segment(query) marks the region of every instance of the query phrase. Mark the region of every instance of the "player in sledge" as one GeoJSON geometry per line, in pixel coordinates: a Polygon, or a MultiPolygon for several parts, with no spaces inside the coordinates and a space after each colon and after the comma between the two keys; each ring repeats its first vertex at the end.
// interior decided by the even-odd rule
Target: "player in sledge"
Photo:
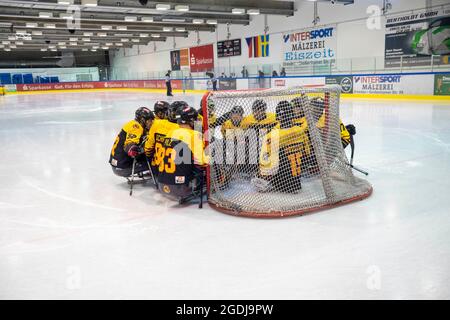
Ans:
{"type": "Polygon", "coordinates": [[[286,193],[295,193],[301,191],[301,185],[302,161],[309,156],[310,150],[307,136],[304,128],[302,128],[294,123],[295,117],[293,107],[291,103],[287,101],[280,101],[276,107],[276,119],[279,124],[263,137],[259,163],[259,177],[252,179],[252,183],[256,188],[260,192],[274,191],[286,193]]]}
{"type": "Polygon", "coordinates": [[[166,119],[167,119],[168,114],[168,110],[170,106],[170,105],[168,102],[164,101],[157,101],[154,105],[154,109],[155,119],[159,120],[166,119]]]}
{"type": "Polygon", "coordinates": [[[204,146],[202,138],[202,134],[194,129],[195,122],[198,118],[198,113],[192,106],[187,105],[177,110],[177,116],[178,128],[175,128],[167,133],[162,144],[160,152],[162,159],[158,166],[158,186],[159,190],[170,197],[177,199],[180,204],[200,196],[200,208],[202,205],[202,200],[204,191],[205,179],[205,171],[208,159],[204,152],[204,146]]]}
{"type": "MultiPolygon", "coordinates": [[[[144,148],[145,155],[149,159],[153,174],[156,176],[158,175],[158,168],[164,156],[163,151],[163,143],[166,136],[168,132],[179,127],[177,121],[177,110],[182,107],[189,105],[183,101],[175,101],[170,105],[166,108],[167,118],[161,119],[155,119],[155,120],[148,134],[148,137],[145,143],[144,148]]],[[[159,108],[155,104],[155,110],[159,108]]]]}
{"type": "Polygon", "coordinates": [[[149,169],[142,147],[144,141],[148,131],[152,126],[155,117],[152,111],[144,106],[135,111],[135,119],[128,122],[123,126],[116,138],[111,150],[109,162],[114,173],[115,174],[122,177],[129,178],[136,174],[142,175],[142,173],[149,170],[149,169]]]}

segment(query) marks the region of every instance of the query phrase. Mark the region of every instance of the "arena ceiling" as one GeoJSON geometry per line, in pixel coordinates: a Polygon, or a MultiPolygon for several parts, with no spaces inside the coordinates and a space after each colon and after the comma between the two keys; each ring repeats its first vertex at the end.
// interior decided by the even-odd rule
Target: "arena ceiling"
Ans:
{"type": "Polygon", "coordinates": [[[252,15],[264,14],[290,16],[294,14],[294,1],[252,0],[248,1],[234,0],[193,0],[161,1],[130,0],[126,1],[110,0],[1,0],[0,4],[0,51],[92,51],[131,47],[135,45],[146,45],[150,42],[166,41],[167,38],[178,37],[187,37],[189,32],[202,31],[213,32],[218,24],[248,25],[252,15]]]}

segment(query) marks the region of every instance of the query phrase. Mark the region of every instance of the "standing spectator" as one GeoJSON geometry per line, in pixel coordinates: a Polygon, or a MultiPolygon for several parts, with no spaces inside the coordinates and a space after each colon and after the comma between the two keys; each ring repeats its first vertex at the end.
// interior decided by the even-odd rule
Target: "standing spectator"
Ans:
{"type": "Polygon", "coordinates": [[[248,78],[248,71],[245,67],[244,65],[241,72],[243,78],[248,78]]]}
{"type": "Polygon", "coordinates": [[[280,76],[283,77],[287,76],[286,75],[286,72],[284,67],[283,67],[280,72],[280,76]]]}
{"type": "Polygon", "coordinates": [[[278,74],[276,70],[273,70],[272,75],[272,77],[278,77],[278,74]]]}
{"type": "Polygon", "coordinates": [[[258,70],[259,84],[259,88],[264,88],[264,72],[260,70],[258,70]]]}
{"type": "Polygon", "coordinates": [[[217,91],[217,79],[214,73],[212,72],[208,74],[210,75],[208,76],[210,76],[213,87],[213,91],[217,91]]]}
{"type": "Polygon", "coordinates": [[[171,83],[171,79],[170,76],[171,72],[169,69],[165,76],[165,80],[167,91],[167,96],[173,96],[172,91],[171,83]]]}

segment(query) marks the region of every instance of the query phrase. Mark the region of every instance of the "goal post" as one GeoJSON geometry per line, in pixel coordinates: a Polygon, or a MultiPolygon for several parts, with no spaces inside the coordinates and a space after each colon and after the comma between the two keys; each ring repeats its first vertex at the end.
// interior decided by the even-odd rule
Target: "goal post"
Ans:
{"type": "Polygon", "coordinates": [[[341,123],[339,116],[340,87],[329,85],[321,86],[278,89],[235,91],[216,91],[206,93],[202,99],[202,106],[205,146],[210,157],[207,174],[208,201],[211,207],[223,212],[239,216],[258,217],[279,217],[299,215],[336,206],[366,198],[372,193],[372,186],[365,180],[354,176],[342,144],[340,135],[341,123]]]}

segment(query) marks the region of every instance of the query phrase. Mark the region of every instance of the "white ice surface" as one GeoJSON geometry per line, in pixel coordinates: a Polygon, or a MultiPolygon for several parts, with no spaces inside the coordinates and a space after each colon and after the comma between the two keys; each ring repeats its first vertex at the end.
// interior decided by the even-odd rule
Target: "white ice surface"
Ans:
{"type": "MultiPolygon", "coordinates": [[[[138,185],[130,198],[125,180],[113,175],[107,161],[112,143],[121,126],[132,117],[137,106],[153,106],[155,99],[164,99],[162,95],[143,93],[96,93],[0,96],[0,299],[56,298],[61,299],[97,298],[204,299],[211,298],[238,299],[359,298],[363,299],[450,298],[450,104],[349,100],[342,101],[341,113],[343,121],[357,126],[355,163],[370,172],[369,181],[374,185],[374,193],[368,200],[305,216],[276,220],[259,220],[229,216],[210,209],[208,205],[201,211],[194,205],[179,207],[148,187],[138,185]]],[[[177,96],[198,106],[201,95],[177,96]]]]}

